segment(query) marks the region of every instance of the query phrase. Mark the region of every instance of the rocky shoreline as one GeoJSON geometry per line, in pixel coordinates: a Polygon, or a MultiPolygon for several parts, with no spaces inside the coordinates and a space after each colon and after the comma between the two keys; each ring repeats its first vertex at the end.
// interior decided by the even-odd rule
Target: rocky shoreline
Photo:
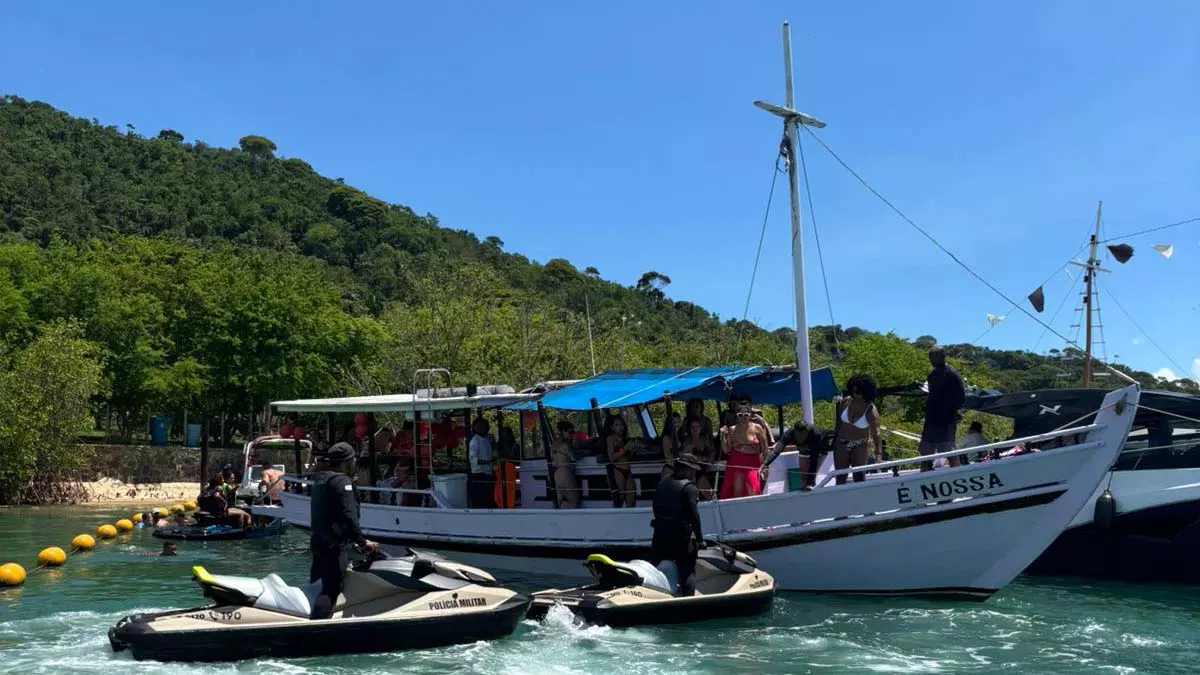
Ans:
{"type": "Polygon", "coordinates": [[[121,503],[138,504],[152,504],[158,506],[167,506],[171,504],[196,499],[200,490],[197,482],[125,483],[115,479],[106,478],[96,481],[83,482],[76,484],[81,490],[82,498],[78,503],[93,504],[117,504],[121,503]]]}

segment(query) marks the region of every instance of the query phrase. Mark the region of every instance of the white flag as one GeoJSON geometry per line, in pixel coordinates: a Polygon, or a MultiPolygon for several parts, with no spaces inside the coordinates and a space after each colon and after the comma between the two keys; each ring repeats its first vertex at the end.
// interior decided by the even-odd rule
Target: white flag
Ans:
{"type": "Polygon", "coordinates": [[[1173,245],[1168,244],[1166,245],[1152,245],[1152,249],[1161,254],[1164,258],[1169,259],[1173,256],[1173,245]]]}
{"type": "Polygon", "coordinates": [[[999,315],[987,314],[987,321],[991,327],[994,327],[1003,321],[1007,318],[1003,315],[999,315]]]}

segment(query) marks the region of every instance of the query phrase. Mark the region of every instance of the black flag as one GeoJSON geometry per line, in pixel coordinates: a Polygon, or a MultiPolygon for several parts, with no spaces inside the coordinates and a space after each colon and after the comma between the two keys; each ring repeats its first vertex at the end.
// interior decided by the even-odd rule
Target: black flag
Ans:
{"type": "Polygon", "coordinates": [[[1044,310],[1044,296],[1043,287],[1039,286],[1035,291],[1028,295],[1028,299],[1033,307],[1038,313],[1042,313],[1044,310]]]}
{"type": "Polygon", "coordinates": [[[1116,245],[1111,245],[1107,246],[1109,251],[1117,262],[1124,264],[1133,256],[1134,250],[1132,247],[1127,244],[1120,244],[1116,245]]]}

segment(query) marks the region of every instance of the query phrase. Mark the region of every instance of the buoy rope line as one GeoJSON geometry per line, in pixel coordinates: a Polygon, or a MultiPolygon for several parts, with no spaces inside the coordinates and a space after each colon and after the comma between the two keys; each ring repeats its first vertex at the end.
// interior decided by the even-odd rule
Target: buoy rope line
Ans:
{"type": "Polygon", "coordinates": [[[29,575],[43,570],[62,566],[71,555],[93,551],[97,543],[96,538],[107,540],[115,539],[119,534],[132,532],[135,528],[135,521],[141,522],[144,513],[153,513],[155,517],[164,517],[173,513],[180,514],[194,511],[198,508],[194,501],[190,501],[174,504],[170,508],[162,507],[151,508],[144,512],[135,513],[132,517],[119,519],[115,524],[102,524],[97,528],[95,537],[88,534],[80,534],[72,539],[70,553],[57,546],[47,547],[38,553],[38,565],[28,572],[19,563],[6,563],[0,566],[0,588],[21,586],[29,575]]]}

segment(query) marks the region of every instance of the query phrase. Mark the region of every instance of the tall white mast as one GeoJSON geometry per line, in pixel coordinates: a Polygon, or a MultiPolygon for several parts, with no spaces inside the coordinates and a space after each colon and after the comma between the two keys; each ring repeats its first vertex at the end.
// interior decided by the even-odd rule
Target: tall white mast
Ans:
{"type": "Polygon", "coordinates": [[[794,109],[794,100],[790,29],[789,23],[784,21],[783,31],[786,100],[786,106],[782,107],[760,101],[754,101],[756,106],[783,118],[786,141],[789,149],[788,168],[790,183],[791,229],[791,242],[795,304],[797,368],[801,386],[803,420],[810,425],[814,422],[809,340],[806,313],[805,282],[798,169],[796,162],[796,154],[798,126],[802,124],[823,129],[824,123],[794,109]]]}

